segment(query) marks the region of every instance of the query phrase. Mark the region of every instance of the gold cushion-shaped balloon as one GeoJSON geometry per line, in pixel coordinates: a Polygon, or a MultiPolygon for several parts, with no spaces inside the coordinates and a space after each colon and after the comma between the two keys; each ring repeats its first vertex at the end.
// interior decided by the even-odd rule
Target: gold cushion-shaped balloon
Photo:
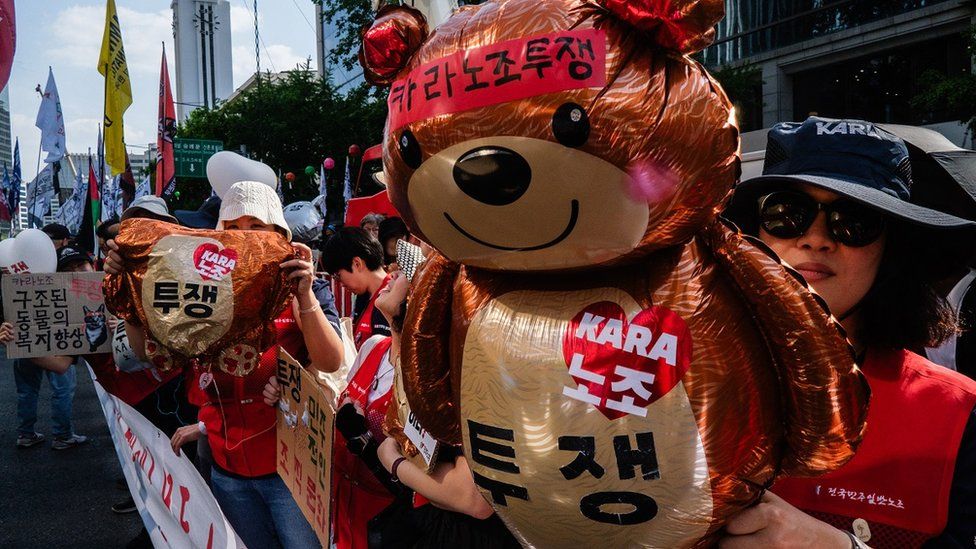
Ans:
{"type": "Polygon", "coordinates": [[[296,256],[294,250],[284,237],[276,233],[251,231],[212,231],[187,229],[165,222],[133,218],[123,222],[116,242],[127,267],[123,274],[106,276],[104,291],[109,310],[119,317],[143,326],[147,331],[147,353],[157,368],[165,370],[186,365],[191,359],[229,374],[240,376],[248,374],[257,366],[261,351],[275,342],[273,320],[286,308],[293,285],[287,281],[278,264],[296,256]]]}

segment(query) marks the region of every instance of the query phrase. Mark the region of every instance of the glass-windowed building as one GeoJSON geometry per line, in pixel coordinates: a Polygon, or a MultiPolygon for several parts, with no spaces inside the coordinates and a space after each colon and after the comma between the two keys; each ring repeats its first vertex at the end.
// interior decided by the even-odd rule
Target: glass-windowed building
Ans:
{"type": "Polygon", "coordinates": [[[952,76],[974,71],[970,38],[976,23],[976,3],[965,0],[726,0],[726,18],[718,25],[716,41],[699,56],[712,71],[728,67],[756,67],[762,83],[755,85],[753,103],[762,105],[761,114],[754,112],[745,129],[768,127],[779,121],[800,120],[813,113],[829,117],[854,117],[880,122],[934,126],[955,143],[972,147],[972,136],[965,136],[963,126],[957,122],[962,114],[945,108],[926,111],[913,105],[913,100],[933,73],[952,76]]]}

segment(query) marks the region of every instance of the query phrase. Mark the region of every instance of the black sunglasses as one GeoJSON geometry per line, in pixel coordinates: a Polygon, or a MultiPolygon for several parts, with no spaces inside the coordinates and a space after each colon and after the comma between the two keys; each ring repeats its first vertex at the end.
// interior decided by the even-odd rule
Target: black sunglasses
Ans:
{"type": "Polygon", "coordinates": [[[805,193],[794,191],[777,191],[761,197],[759,203],[759,218],[761,229],[775,237],[785,239],[797,238],[805,234],[815,220],[820,210],[825,212],[828,232],[833,240],[848,247],[861,247],[871,244],[881,236],[885,227],[885,216],[880,212],[849,199],[839,199],[827,204],[820,203],[805,193]]]}

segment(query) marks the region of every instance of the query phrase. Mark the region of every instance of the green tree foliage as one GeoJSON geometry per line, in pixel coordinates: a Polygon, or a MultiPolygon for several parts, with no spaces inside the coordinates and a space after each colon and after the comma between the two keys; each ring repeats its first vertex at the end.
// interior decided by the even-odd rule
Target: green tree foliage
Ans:
{"type": "MultiPolygon", "coordinates": [[[[200,109],[194,111],[186,122],[178,128],[177,137],[222,140],[226,150],[240,150],[243,146],[251,158],[264,162],[282,174],[295,173],[294,183],[284,183],[285,202],[308,200],[319,194],[315,178],[305,175],[306,166],[314,166],[316,176],[323,159],[330,156],[336,160],[336,167],[329,176],[329,195],[341,205],[341,192],[345,161],[350,145],[357,144],[364,149],[381,142],[386,114],[386,103],[373,97],[370,90],[364,86],[352,90],[343,96],[328,79],[320,79],[307,63],[293,71],[280,74],[274,78],[269,74],[263,75],[260,81],[237,97],[214,110],[200,109]]],[[[199,199],[182,186],[181,196],[189,203],[199,203],[199,199]]]]}
{"type": "Polygon", "coordinates": [[[710,72],[719,82],[735,106],[740,126],[740,130],[744,132],[762,128],[762,110],[763,106],[762,93],[763,84],[761,67],[747,64],[739,67],[725,66],[710,72]]]}
{"type": "MultiPolygon", "coordinates": [[[[970,135],[976,137],[976,74],[970,71],[949,75],[937,70],[931,69],[922,73],[919,78],[919,93],[912,98],[911,103],[912,108],[931,114],[925,118],[934,119],[939,115],[949,114],[965,124],[970,135]]],[[[970,57],[976,64],[976,25],[970,28],[966,47],[970,57]]]]}
{"type": "Polygon", "coordinates": [[[358,53],[360,46],[360,32],[373,22],[374,16],[371,0],[312,0],[313,3],[322,7],[322,20],[329,22],[335,26],[337,41],[329,56],[329,63],[340,63],[347,70],[358,69],[358,53]]]}

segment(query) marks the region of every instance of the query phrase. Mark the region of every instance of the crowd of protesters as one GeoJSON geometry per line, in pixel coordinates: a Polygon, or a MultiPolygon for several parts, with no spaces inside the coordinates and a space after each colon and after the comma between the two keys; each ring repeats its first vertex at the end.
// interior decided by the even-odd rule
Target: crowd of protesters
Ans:
{"type": "MultiPolygon", "coordinates": [[[[927,182],[912,179],[906,143],[880,128],[868,135],[821,134],[814,120],[775,126],[769,134],[769,146],[781,154],[767,159],[762,176],[740,183],[724,215],[798,272],[820,296],[845,329],[872,390],[867,434],[853,461],[822,479],[780,479],[759,501],[727,522],[722,547],[863,547],[852,527],[868,503],[820,494],[824,478],[854,488],[882,485],[911,498],[903,508],[874,506],[873,541],[881,546],[965,547],[976,538],[976,382],[953,370],[974,373],[971,345],[973,259],[976,223],[913,202],[913,188],[927,182]]],[[[429,474],[406,460],[383,426],[390,406],[412,279],[399,269],[398,242],[416,242],[401,219],[369,214],[358,227],[329,227],[322,239],[318,266],[309,247],[293,242],[298,257],[280,266],[298,286],[291,303],[275,321],[277,344],[263,351],[257,371],[246,377],[188,369],[161,375],[146,361],[144,327],[120,321],[112,333],[124,332],[129,352],[86,357],[104,387],[132,405],[171,439],[172,448],[194,460],[231,524],[248,547],[318,547],[318,538],[275,469],[275,429],[280,388],[275,377],[279,345],[310,370],[331,374],[349,363],[348,386],[338,399],[336,446],[333,457],[332,538],[336,547],[514,547],[518,545],[476,487],[461,448],[443,448],[429,474]],[[356,295],[351,333],[344,333],[331,288],[334,281],[356,295]],[[357,356],[349,356],[343,338],[353,340],[357,356]]],[[[114,241],[123,220],[140,217],[214,230],[272,231],[292,240],[276,191],[263,183],[238,182],[221,199],[209,198],[198,211],[170,213],[163,199],[147,196],[134,201],[118,220],[105,221],[97,232],[104,258],[101,262],[73,243],[66,227],[55,225],[44,227],[58,251],[58,271],[123,272],[127,266],[114,241]]],[[[13,361],[18,400],[18,448],[32,448],[45,440],[35,429],[39,387],[46,378],[52,390],[53,449],[66,450],[87,442],[71,428],[71,407],[80,357],[57,356],[13,361]]],[[[0,325],[0,342],[12,341],[12,325],[0,325]]],[[[134,510],[132,499],[112,508],[120,513],[134,510]]],[[[130,546],[149,546],[145,531],[130,546]]]]}

